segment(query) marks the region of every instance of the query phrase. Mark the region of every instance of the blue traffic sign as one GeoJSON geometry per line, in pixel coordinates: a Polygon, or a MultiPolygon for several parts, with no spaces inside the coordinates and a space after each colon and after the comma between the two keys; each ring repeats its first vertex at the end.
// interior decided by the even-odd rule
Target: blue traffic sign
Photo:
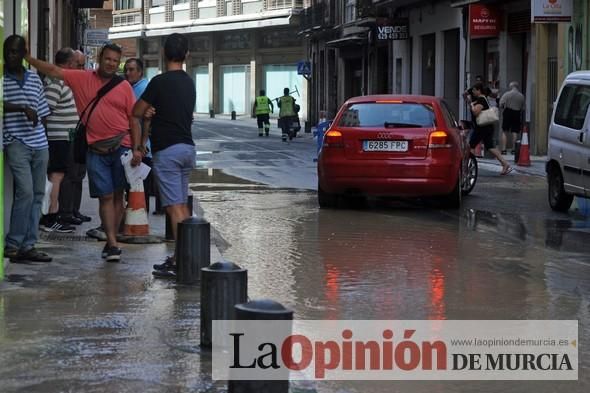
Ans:
{"type": "Polygon", "coordinates": [[[311,75],[311,63],[308,61],[299,61],[297,64],[297,69],[298,75],[307,75],[307,76],[311,75]]]}

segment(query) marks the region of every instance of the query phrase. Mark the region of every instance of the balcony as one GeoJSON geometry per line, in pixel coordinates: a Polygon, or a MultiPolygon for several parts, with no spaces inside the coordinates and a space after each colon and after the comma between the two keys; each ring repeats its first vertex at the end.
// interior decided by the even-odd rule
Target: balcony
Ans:
{"type": "Polygon", "coordinates": [[[301,32],[305,34],[314,34],[317,32],[332,28],[335,24],[334,9],[325,3],[317,3],[310,7],[305,8],[301,15],[301,32]]]}
{"type": "Polygon", "coordinates": [[[303,9],[304,4],[304,0],[267,0],[265,9],[268,10],[294,9],[303,9]]]}
{"type": "Polygon", "coordinates": [[[139,11],[127,12],[113,13],[113,27],[127,26],[131,25],[142,24],[142,15],[141,10],[137,10],[139,11]]]}

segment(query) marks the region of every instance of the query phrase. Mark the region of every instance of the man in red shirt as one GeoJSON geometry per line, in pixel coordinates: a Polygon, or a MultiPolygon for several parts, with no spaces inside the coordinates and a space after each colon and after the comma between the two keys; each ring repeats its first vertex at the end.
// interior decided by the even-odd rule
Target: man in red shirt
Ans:
{"type": "MultiPolygon", "coordinates": [[[[99,199],[99,214],[107,236],[107,242],[101,256],[110,262],[118,262],[122,254],[116,240],[116,233],[124,214],[124,202],[123,195],[126,184],[126,180],[120,156],[132,148],[133,152],[132,165],[138,165],[142,159],[141,133],[138,119],[134,117],[132,112],[135,99],[130,84],[124,81],[117,85],[98,102],[89,120],[86,112],[83,120],[86,125],[86,135],[89,148],[86,159],[91,197],[99,199]],[[105,153],[105,143],[108,147],[105,153]],[[97,148],[100,144],[104,148],[97,148]]],[[[99,56],[99,66],[97,70],[85,70],[64,69],[46,62],[26,56],[26,60],[42,73],[51,77],[64,80],[73,92],[79,115],[96,96],[98,91],[115,76],[120,64],[121,50],[117,45],[107,44],[101,50],[99,56]]]]}

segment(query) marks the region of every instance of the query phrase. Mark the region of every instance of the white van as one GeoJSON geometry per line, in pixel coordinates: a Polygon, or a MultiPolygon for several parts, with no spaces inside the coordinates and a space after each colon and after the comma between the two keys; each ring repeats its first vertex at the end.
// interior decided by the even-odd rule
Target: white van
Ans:
{"type": "Polygon", "coordinates": [[[566,78],[561,88],[553,113],[549,128],[548,155],[548,161],[546,167],[548,186],[548,200],[552,209],[558,211],[566,211],[570,208],[574,196],[590,197],[590,114],[588,110],[590,103],[590,71],[580,71],[569,74],[566,78]]]}

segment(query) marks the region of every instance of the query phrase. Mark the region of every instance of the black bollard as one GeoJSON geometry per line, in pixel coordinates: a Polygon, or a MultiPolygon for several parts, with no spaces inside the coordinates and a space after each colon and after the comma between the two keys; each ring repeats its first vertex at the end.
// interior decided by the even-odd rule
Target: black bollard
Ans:
{"type": "MultiPolygon", "coordinates": [[[[235,306],[236,320],[284,320],[293,321],[293,311],[287,309],[279,303],[272,300],[265,300],[256,300],[243,304],[238,304],[235,306]]],[[[234,380],[230,379],[228,384],[228,393],[288,393],[289,389],[288,370],[285,370],[285,380],[262,381],[258,380],[234,380]]],[[[291,335],[291,327],[289,327],[289,332],[285,332],[285,336],[291,335]]],[[[230,371],[230,377],[231,379],[231,369],[230,371]]]]}
{"type": "Polygon", "coordinates": [[[307,133],[311,133],[312,129],[312,126],[310,121],[306,121],[305,124],[305,128],[304,132],[307,133]]]}
{"type": "MultiPolygon", "coordinates": [[[[168,241],[174,241],[174,239],[170,217],[166,213],[165,230],[165,240],[168,241]]],[[[193,195],[189,195],[187,199],[187,205],[189,210],[189,214],[192,216],[194,214],[193,205],[193,195]]]]}
{"type": "Polygon", "coordinates": [[[236,113],[237,112],[233,111],[231,113],[231,120],[236,120],[236,113]]]}
{"type": "Polygon", "coordinates": [[[247,302],[247,270],[243,269],[235,264],[230,262],[217,262],[208,267],[201,268],[201,293],[200,340],[201,346],[210,348],[212,345],[212,320],[235,320],[235,312],[234,305],[247,302]]]}
{"type": "Polygon", "coordinates": [[[191,217],[178,224],[178,238],[176,244],[177,276],[177,282],[184,284],[192,284],[197,283],[200,279],[201,269],[210,265],[210,223],[203,219],[195,217],[191,217]]]}
{"type": "Polygon", "coordinates": [[[212,108],[209,112],[210,118],[215,118],[215,112],[212,108]]]}

